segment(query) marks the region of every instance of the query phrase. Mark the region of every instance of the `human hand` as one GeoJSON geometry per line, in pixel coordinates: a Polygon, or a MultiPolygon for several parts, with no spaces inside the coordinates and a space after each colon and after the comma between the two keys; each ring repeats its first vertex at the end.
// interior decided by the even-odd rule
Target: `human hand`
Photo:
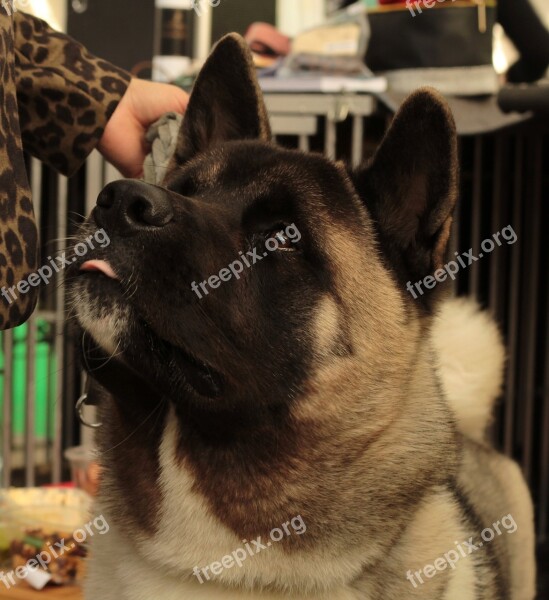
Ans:
{"type": "Polygon", "coordinates": [[[110,162],[126,177],[141,177],[143,170],[143,163],[146,155],[150,149],[145,139],[145,134],[150,125],[167,112],[173,112],[184,113],[188,103],[188,95],[181,89],[173,85],[151,82],[133,78],[130,83],[126,92],[107,124],[104,132],[97,147],[103,156],[110,162]]]}

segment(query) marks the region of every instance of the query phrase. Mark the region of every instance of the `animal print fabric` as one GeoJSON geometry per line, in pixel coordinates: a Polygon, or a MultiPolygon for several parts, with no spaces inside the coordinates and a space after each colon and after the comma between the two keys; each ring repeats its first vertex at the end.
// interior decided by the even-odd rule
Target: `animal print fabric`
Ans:
{"type": "MultiPolygon", "coordinates": [[[[90,54],[84,47],[68,36],[53,30],[43,21],[19,11],[10,15],[0,7],[0,287],[17,285],[39,266],[37,229],[23,155],[23,149],[68,177],[76,172],[101,138],[106,124],[126,90],[131,78],[128,73],[90,54]]],[[[27,294],[20,294],[11,305],[0,296],[0,329],[7,329],[23,322],[30,316],[36,303],[38,288],[33,288],[27,294]]]]}

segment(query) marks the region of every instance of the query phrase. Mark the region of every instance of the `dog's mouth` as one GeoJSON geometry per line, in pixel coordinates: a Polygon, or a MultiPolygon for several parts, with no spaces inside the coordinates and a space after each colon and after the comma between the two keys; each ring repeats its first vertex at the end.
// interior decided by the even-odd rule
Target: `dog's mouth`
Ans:
{"type": "Polygon", "coordinates": [[[85,317],[79,319],[82,326],[109,354],[115,346],[123,359],[138,372],[143,368],[160,374],[159,381],[170,382],[171,388],[165,390],[168,394],[181,389],[189,388],[201,397],[207,399],[214,399],[222,395],[225,384],[225,378],[216,368],[199,358],[186,348],[166,340],[141,316],[138,308],[124,297],[122,282],[114,268],[106,260],[94,259],[83,262],[78,268],[78,275],[89,278],[85,287],[87,294],[82,300],[86,306],[82,310],[85,317]],[[109,340],[109,344],[101,343],[103,339],[108,338],[109,331],[115,331],[118,340],[109,340]]]}
{"type": "Polygon", "coordinates": [[[154,348],[153,352],[161,364],[161,369],[166,365],[174,370],[169,375],[175,387],[179,387],[178,379],[192,388],[193,391],[203,398],[214,399],[222,395],[225,384],[225,379],[221,373],[211,365],[197,357],[185,348],[175,345],[159,336],[147,323],[142,322],[141,327],[145,332],[149,347],[154,348]]]}
{"type": "Polygon", "coordinates": [[[96,272],[114,280],[120,280],[110,264],[104,260],[89,260],[85,262],[80,266],[79,271],[86,273],[91,273],[96,272]]]}

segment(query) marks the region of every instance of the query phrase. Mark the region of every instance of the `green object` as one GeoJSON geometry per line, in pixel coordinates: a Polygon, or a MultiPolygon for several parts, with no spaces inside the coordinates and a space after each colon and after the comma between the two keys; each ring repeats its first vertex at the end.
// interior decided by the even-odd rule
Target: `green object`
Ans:
{"type": "Polygon", "coordinates": [[[44,541],[34,537],[26,535],[23,539],[24,543],[34,547],[37,549],[41,549],[44,545],[44,541]]]}
{"type": "MultiPolygon", "coordinates": [[[[56,363],[53,348],[53,339],[50,334],[52,326],[45,320],[39,319],[37,323],[37,341],[35,349],[35,411],[34,434],[37,440],[47,442],[53,438],[53,411],[56,394],[55,385],[55,377],[56,363]]],[[[21,439],[25,433],[26,411],[25,413],[27,385],[28,335],[28,324],[13,329],[12,416],[12,439],[21,439]]],[[[0,422],[2,415],[4,403],[4,367],[5,363],[4,348],[4,334],[0,332],[0,422]]]]}

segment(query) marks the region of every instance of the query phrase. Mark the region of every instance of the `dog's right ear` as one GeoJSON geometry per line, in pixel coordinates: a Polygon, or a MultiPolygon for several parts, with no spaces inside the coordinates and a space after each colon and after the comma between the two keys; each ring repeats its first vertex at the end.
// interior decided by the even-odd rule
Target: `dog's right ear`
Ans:
{"type": "Polygon", "coordinates": [[[250,51],[245,41],[240,35],[233,33],[222,38],[214,48],[199,74],[193,88],[186,113],[180,130],[177,148],[172,166],[181,166],[196,155],[209,149],[220,143],[233,140],[258,139],[266,141],[271,140],[271,131],[262,93],[259,87],[250,51]]]}

